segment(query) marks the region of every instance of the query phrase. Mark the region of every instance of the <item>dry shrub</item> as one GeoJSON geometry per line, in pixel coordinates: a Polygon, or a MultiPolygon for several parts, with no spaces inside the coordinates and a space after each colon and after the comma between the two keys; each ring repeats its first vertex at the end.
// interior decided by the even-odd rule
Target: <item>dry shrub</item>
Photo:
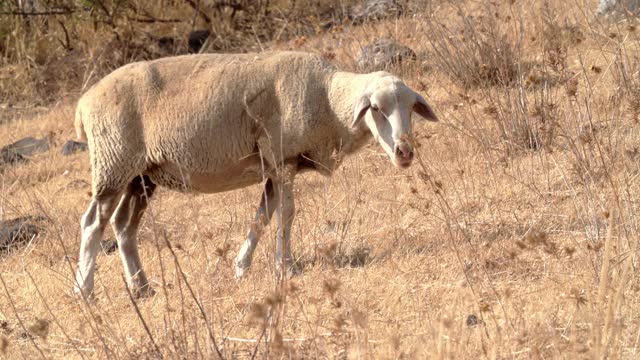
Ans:
{"type": "Polygon", "coordinates": [[[542,28],[543,51],[544,63],[542,64],[546,72],[551,71],[554,75],[553,79],[555,80],[553,84],[558,83],[564,84],[572,76],[568,70],[567,60],[569,49],[579,45],[586,40],[586,36],[579,25],[570,22],[566,19],[560,22],[561,15],[554,10],[550,5],[548,1],[545,1],[541,9],[543,30],[542,28]]]}
{"type": "Polygon", "coordinates": [[[638,49],[628,49],[622,46],[618,49],[615,60],[612,73],[616,89],[614,97],[612,98],[614,105],[623,105],[627,111],[628,117],[636,123],[638,122],[640,114],[640,58],[636,54],[638,49]]]}
{"type": "Polygon", "coordinates": [[[555,136],[557,125],[558,109],[556,104],[552,101],[553,97],[551,89],[543,88],[533,94],[526,93],[522,83],[518,88],[504,88],[494,92],[489,92],[490,105],[484,108],[484,112],[493,120],[496,127],[509,152],[524,150],[537,150],[551,145],[555,136]]]}
{"type": "Polygon", "coordinates": [[[577,25],[561,24],[546,2],[542,8],[542,16],[534,18],[542,24],[543,57],[527,58],[521,48],[525,37],[535,42],[536,33],[524,27],[524,20],[516,16],[523,9],[507,8],[492,4],[483,5],[474,12],[452,5],[456,12],[457,22],[439,22],[435,20],[426,27],[427,35],[435,54],[435,67],[450,78],[455,84],[464,88],[465,93],[479,92],[487,102],[483,109],[484,114],[493,122],[500,138],[509,153],[524,150],[538,150],[552,144],[556,135],[558,115],[557,97],[559,92],[556,86],[567,84],[562,90],[568,94],[577,92],[578,85],[575,81],[569,84],[570,74],[567,70],[567,53],[570,45],[582,43],[584,36],[577,25]]]}
{"type": "Polygon", "coordinates": [[[77,95],[97,80],[116,68],[131,62],[189,53],[188,38],[192,31],[199,30],[208,32],[200,52],[237,52],[256,51],[266,48],[268,42],[286,40],[302,36],[312,36],[348,20],[348,11],[357,1],[326,0],[309,3],[292,0],[266,1],[185,1],[151,2],[136,0],[104,0],[78,3],[74,1],[45,2],[36,12],[52,12],[46,16],[14,15],[33,11],[19,8],[18,3],[0,3],[0,10],[5,12],[0,21],[0,99],[11,106],[29,106],[49,104],[66,95],[77,95]]]}
{"type": "Polygon", "coordinates": [[[591,88],[585,87],[586,96],[595,99],[594,103],[588,111],[580,110],[580,105],[574,101],[570,102],[572,108],[571,115],[566,120],[569,124],[563,132],[563,145],[570,150],[572,172],[580,183],[584,185],[606,179],[607,173],[614,168],[624,168],[628,174],[635,174],[638,162],[636,143],[634,140],[627,140],[620,136],[618,126],[624,127],[629,134],[635,133],[634,126],[638,123],[640,114],[640,57],[638,57],[637,36],[634,26],[628,25],[628,39],[610,42],[607,51],[610,57],[608,69],[594,64],[586,67],[584,77],[593,76],[600,78],[609,74],[606,95],[599,99],[591,88]]]}
{"type": "Polygon", "coordinates": [[[487,5],[480,16],[470,16],[467,12],[457,7],[458,24],[454,23],[449,19],[442,21],[435,19],[426,23],[428,32],[427,36],[433,49],[436,67],[457,83],[467,88],[486,87],[498,85],[507,86],[513,84],[517,78],[521,63],[519,53],[519,40],[512,37],[505,26],[499,26],[496,7],[492,5],[487,5]]]}
{"type": "Polygon", "coordinates": [[[565,85],[568,96],[575,96],[577,90],[573,71],[569,71],[567,60],[570,48],[578,46],[586,40],[586,36],[580,26],[566,19],[562,20],[556,10],[545,0],[540,9],[541,15],[539,21],[528,33],[532,45],[539,44],[542,54],[541,58],[537,58],[528,64],[529,69],[523,69],[523,73],[527,73],[525,83],[529,90],[542,87],[565,85]]]}

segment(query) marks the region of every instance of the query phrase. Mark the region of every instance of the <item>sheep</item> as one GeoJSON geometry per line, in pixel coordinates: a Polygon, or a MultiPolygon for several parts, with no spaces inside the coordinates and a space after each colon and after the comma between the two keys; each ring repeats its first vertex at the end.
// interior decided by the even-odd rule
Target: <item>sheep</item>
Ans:
{"type": "Polygon", "coordinates": [[[241,278],[250,266],[262,227],[266,226],[276,209],[278,222],[276,260],[279,269],[288,269],[291,264],[290,233],[295,211],[293,181],[297,173],[314,170],[328,177],[346,155],[358,150],[373,137],[398,168],[408,167],[413,159],[411,113],[415,112],[426,120],[439,121],[430,105],[398,78],[386,72],[359,74],[340,71],[317,54],[275,51],[249,54],[193,54],[132,63],[115,70],[92,87],[79,99],[76,111],[75,125],[78,136],[88,141],[92,182],[92,199],[81,220],[81,244],[74,288],[77,295],[90,296],[93,290],[96,256],[103,231],[109,220],[114,230],[128,285],[139,297],[152,293],[138,254],[136,234],[140,220],[157,185],[181,192],[212,193],[228,191],[262,183],[263,191],[254,222],[236,258],[236,276],[241,278]]]}

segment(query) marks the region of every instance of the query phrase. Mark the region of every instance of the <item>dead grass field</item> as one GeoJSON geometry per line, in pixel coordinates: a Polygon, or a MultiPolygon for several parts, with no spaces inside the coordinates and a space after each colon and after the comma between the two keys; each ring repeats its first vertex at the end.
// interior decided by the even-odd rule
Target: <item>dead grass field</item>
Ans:
{"type": "Polygon", "coordinates": [[[419,159],[409,170],[396,170],[374,143],[344,162],[331,179],[312,174],[299,175],[296,185],[297,213],[292,236],[294,254],[304,273],[286,281],[278,281],[273,264],[275,220],[263,237],[247,278],[235,281],[232,260],[246,233],[259,199],[259,187],[212,195],[184,195],[161,189],[144,217],[139,236],[142,259],[157,295],[132,303],[127,292],[118,255],[99,255],[95,303],[89,304],[70,296],[79,245],[79,219],[90,200],[90,170],[87,152],[64,158],[59,152],[63,141],[73,138],[74,97],[70,96],[34,117],[19,117],[0,123],[0,146],[26,136],[51,136],[52,150],[0,174],[0,219],[35,213],[49,218],[46,231],[26,247],[0,259],[0,349],[6,358],[218,358],[274,358],[361,359],[551,359],[634,359],[640,355],[640,281],[637,270],[640,203],[640,75],[640,23],[635,19],[606,20],[593,18],[597,1],[513,1],[496,4],[471,1],[442,2],[411,16],[354,27],[341,26],[314,37],[262,44],[265,48],[306,50],[323,53],[344,68],[353,69],[359,48],[379,37],[393,37],[422,55],[417,63],[397,70],[409,85],[423,93],[439,115],[441,123],[416,125],[419,159]]]}

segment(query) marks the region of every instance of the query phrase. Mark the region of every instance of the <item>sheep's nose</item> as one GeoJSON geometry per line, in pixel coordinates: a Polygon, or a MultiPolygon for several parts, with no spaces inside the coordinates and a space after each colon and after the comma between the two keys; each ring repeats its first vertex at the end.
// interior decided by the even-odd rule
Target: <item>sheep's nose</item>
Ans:
{"type": "Polygon", "coordinates": [[[410,146],[406,143],[400,143],[395,146],[395,155],[401,159],[409,161],[413,159],[413,152],[410,146]]]}

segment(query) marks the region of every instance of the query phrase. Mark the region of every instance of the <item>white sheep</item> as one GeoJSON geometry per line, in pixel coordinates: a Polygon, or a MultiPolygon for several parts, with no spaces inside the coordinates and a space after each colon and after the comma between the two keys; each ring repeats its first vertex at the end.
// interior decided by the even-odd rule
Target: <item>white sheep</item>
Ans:
{"type": "Polygon", "coordinates": [[[437,121],[437,117],[425,100],[396,77],[384,72],[360,74],[339,71],[318,55],[296,52],[266,52],[257,54],[206,54],[171,57],[123,66],[101,80],[82,96],[77,107],[75,124],[78,136],[88,140],[92,173],[92,200],[81,220],[82,236],[75,291],[86,296],[93,293],[95,262],[102,234],[109,218],[114,229],[129,286],[139,295],[145,295],[150,289],[138,255],[136,233],[140,219],[157,184],[177,191],[209,193],[228,191],[264,182],[264,192],[252,227],[236,259],[236,274],[240,277],[249,268],[261,228],[266,225],[277,207],[278,226],[276,259],[280,269],[287,269],[292,261],[290,250],[290,231],[294,215],[293,181],[296,173],[312,169],[329,176],[344,156],[359,149],[373,136],[397,167],[410,166],[413,155],[410,137],[412,129],[411,114],[415,112],[425,119],[437,121]]]}

